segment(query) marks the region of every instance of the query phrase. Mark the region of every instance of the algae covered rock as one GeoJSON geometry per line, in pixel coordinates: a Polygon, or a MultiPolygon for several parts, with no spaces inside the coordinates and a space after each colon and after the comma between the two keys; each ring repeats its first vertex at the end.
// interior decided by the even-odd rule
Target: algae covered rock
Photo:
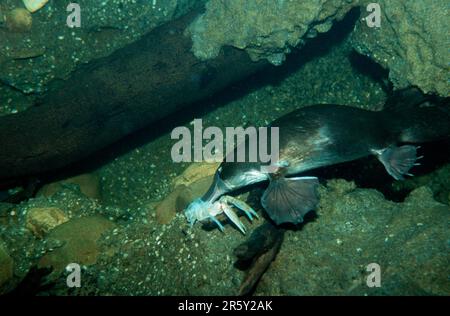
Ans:
{"type": "Polygon", "coordinates": [[[66,215],[61,209],[54,207],[49,207],[47,208],[33,208],[28,211],[26,218],[26,227],[36,236],[41,238],[47,233],[51,230],[60,225],[68,221],[68,217],[66,215]]]}
{"type": "MultiPolygon", "coordinates": [[[[428,1],[413,1],[403,0],[393,1],[383,0],[377,2],[381,9],[380,27],[368,27],[365,21],[361,20],[357,25],[353,34],[353,46],[358,52],[367,56],[389,70],[389,77],[396,89],[416,86],[426,93],[436,93],[442,96],[449,96],[448,76],[449,72],[448,53],[449,44],[448,35],[449,31],[448,24],[448,1],[444,0],[428,1]]],[[[362,1],[363,4],[373,1],[362,1]]]]}
{"type": "Polygon", "coordinates": [[[68,183],[75,184],[79,186],[81,193],[90,198],[99,200],[101,199],[101,195],[100,180],[98,176],[94,174],[81,174],[76,176],[65,179],[60,181],[49,183],[43,186],[39,191],[37,195],[40,196],[51,197],[56,193],[62,190],[63,186],[68,183]]]}
{"type": "Polygon", "coordinates": [[[326,32],[330,29],[334,20],[340,19],[354,6],[357,1],[316,0],[306,1],[260,0],[249,1],[245,0],[233,0],[229,1],[211,0],[206,5],[206,12],[190,25],[189,32],[193,41],[193,52],[198,58],[203,60],[213,58],[217,56],[222,46],[230,45],[240,49],[245,49],[254,61],[266,59],[273,64],[280,65],[284,60],[285,54],[290,52],[290,48],[302,44],[306,37],[314,37],[318,33],[326,32]]]}
{"type": "Polygon", "coordinates": [[[23,4],[24,4],[28,11],[32,13],[37,11],[42,8],[47,4],[49,0],[22,0],[23,4]]]}
{"type": "Polygon", "coordinates": [[[203,178],[213,176],[221,163],[211,163],[205,162],[203,163],[194,163],[184,170],[182,174],[177,177],[173,180],[173,187],[176,187],[180,185],[184,185],[188,186],[194,183],[203,178]]]}
{"type": "Polygon", "coordinates": [[[436,93],[442,96],[449,96],[448,81],[449,66],[448,61],[448,3],[444,0],[430,1],[410,1],[406,0],[394,1],[383,0],[378,2],[381,11],[380,27],[369,27],[364,18],[370,14],[367,10],[368,4],[374,2],[367,0],[331,1],[325,0],[301,1],[267,0],[233,0],[229,1],[211,0],[206,4],[206,11],[191,24],[188,31],[193,41],[193,52],[197,58],[204,60],[216,57],[223,46],[229,45],[247,51],[252,60],[266,59],[273,64],[280,65],[292,47],[299,47],[309,38],[328,31],[336,20],[340,20],[350,9],[359,6],[361,10],[361,17],[353,33],[353,47],[360,53],[367,56],[390,71],[389,77],[396,89],[417,86],[426,93],[436,93]]]}
{"type": "Polygon", "coordinates": [[[32,17],[30,13],[25,9],[21,8],[17,8],[12,10],[5,15],[5,24],[7,29],[12,32],[27,32],[31,29],[32,25],[32,17]]]}
{"type": "Polygon", "coordinates": [[[318,219],[305,225],[301,231],[291,231],[286,233],[285,241],[276,259],[263,277],[255,294],[264,295],[274,294],[289,295],[448,295],[450,291],[448,276],[450,272],[448,249],[450,210],[447,205],[436,202],[430,189],[425,186],[414,190],[403,203],[396,203],[386,200],[380,192],[370,189],[352,189],[343,179],[329,184],[327,189],[322,189],[322,196],[318,219]],[[380,266],[380,287],[369,287],[367,281],[370,274],[367,269],[372,263],[380,266]]]}
{"type": "Polygon", "coordinates": [[[55,249],[47,253],[39,260],[39,267],[52,267],[56,273],[61,273],[69,263],[75,263],[88,266],[96,263],[101,251],[98,241],[102,235],[108,230],[114,228],[114,223],[100,216],[91,216],[71,220],[59,226],[50,232],[45,240],[55,245],[55,249]]]}

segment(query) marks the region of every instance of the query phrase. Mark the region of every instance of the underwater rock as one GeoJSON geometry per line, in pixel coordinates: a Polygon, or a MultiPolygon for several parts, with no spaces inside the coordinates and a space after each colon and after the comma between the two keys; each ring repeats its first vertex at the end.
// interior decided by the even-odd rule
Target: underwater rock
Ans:
{"type": "Polygon", "coordinates": [[[206,192],[213,181],[214,174],[220,163],[193,163],[184,172],[173,180],[172,189],[171,193],[162,201],[158,205],[156,208],[156,218],[159,224],[167,224],[172,220],[177,212],[182,212],[194,198],[200,197],[206,192]]]}
{"type": "Polygon", "coordinates": [[[46,208],[33,208],[29,210],[26,216],[26,226],[36,237],[41,238],[50,231],[56,227],[68,221],[69,219],[63,211],[58,208],[54,207],[50,207],[46,208]]]}
{"type": "MultiPolygon", "coordinates": [[[[444,0],[430,1],[414,1],[402,0],[396,1],[382,0],[377,2],[381,8],[381,23],[379,28],[373,27],[368,27],[366,22],[362,20],[358,22],[352,36],[353,46],[358,52],[371,58],[389,71],[389,77],[396,89],[404,88],[410,86],[416,86],[426,93],[436,93],[445,97],[450,96],[448,85],[448,75],[449,71],[448,60],[448,1],[444,0]]],[[[363,15],[369,15],[364,10],[363,15]]]]}
{"type": "Polygon", "coordinates": [[[37,11],[47,4],[48,0],[22,0],[24,4],[28,11],[32,13],[37,11]]]}
{"type": "Polygon", "coordinates": [[[60,246],[45,254],[39,261],[39,267],[53,267],[55,275],[61,273],[69,263],[77,263],[81,265],[90,265],[95,264],[101,251],[98,241],[102,234],[115,227],[114,223],[101,216],[91,216],[71,220],[53,229],[46,237],[47,242],[51,242],[60,246]]]}
{"type": "Polygon", "coordinates": [[[320,190],[322,197],[317,219],[304,225],[301,231],[286,231],[285,240],[277,257],[261,280],[256,291],[256,295],[431,295],[448,295],[450,291],[447,277],[449,273],[448,260],[448,225],[450,210],[447,205],[436,202],[430,189],[425,186],[414,190],[403,203],[396,203],[386,200],[380,192],[370,189],[341,190],[341,186],[351,188],[345,180],[328,182],[328,188],[320,190]],[[366,282],[370,274],[366,269],[370,263],[377,263],[381,270],[381,287],[369,287],[366,282]]]}
{"type": "Polygon", "coordinates": [[[180,203],[180,196],[184,200],[183,196],[187,196],[188,204],[191,195],[190,191],[185,185],[180,185],[175,188],[166,198],[157,205],[156,210],[156,219],[158,223],[163,224],[167,224],[175,217],[177,210],[177,202],[180,203]]]}
{"type": "Polygon", "coordinates": [[[442,167],[429,173],[424,174],[409,178],[404,181],[397,181],[392,184],[392,191],[398,194],[405,191],[409,192],[419,187],[423,186],[427,186],[433,191],[434,197],[437,201],[442,203],[449,204],[450,188],[450,164],[447,164],[442,167]]]}
{"type": "Polygon", "coordinates": [[[180,185],[190,186],[191,185],[202,178],[213,176],[221,163],[209,163],[193,163],[186,168],[181,175],[180,175],[173,180],[173,186],[174,188],[180,185]]]}
{"type": "Polygon", "coordinates": [[[221,48],[227,44],[247,51],[253,61],[265,59],[275,65],[279,65],[285,60],[285,54],[289,53],[291,48],[303,43],[306,37],[315,37],[318,33],[327,32],[331,27],[334,20],[339,20],[354,6],[357,1],[316,0],[312,1],[257,0],[253,1],[241,0],[228,1],[212,0],[206,3],[206,12],[194,21],[188,29],[193,42],[193,51],[197,58],[204,60],[214,58],[218,55],[221,48]]]}
{"type": "Polygon", "coordinates": [[[60,181],[54,182],[45,185],[38,191],[37,195],[40,196],[50,197],[62,189],[63,185],[67,183],[75,184],[79,186],[81,193],[88,197],[92,199],[100,200],[101,198],[100,180],[98,176],[94,174],[83,174],[60,181]]]}
{"type": "Polygon", "coordinates": [[[0,294],[4,294],[8,289],[9,288],[9,284],[13,277],[13,271],[14,261],[9,255],[6,249],[3,244],[2,240],[0,238],[0,294]]]}
{"type": "Polygon", "coordinates": [[[5,15],[5,24],[7,29],[12,32],[27,32],[31,30],[32,24],[32,17],[30,13],[26,10],[22,8],[16,8],[9,12],[5,15]]]}

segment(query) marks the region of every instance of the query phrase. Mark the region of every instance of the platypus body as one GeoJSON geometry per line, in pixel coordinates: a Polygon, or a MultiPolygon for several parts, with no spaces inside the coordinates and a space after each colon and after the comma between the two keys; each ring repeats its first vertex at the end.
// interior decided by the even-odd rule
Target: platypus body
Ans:
{"type": "Polygon", "coordinates": [[[383,111],[375,112],[342,105],[321,104],[301,108],[274,121],[269,126],[279,127],[279,155],[275,172],[264,172],[260,162],[222,162],[216,173],[215,180],[209,190],[201,199],[212,203],[225,194],[252,184],[268,180],[269,184],[261,199],[262,205],[276,225],[288,222],[296,224],[301,223],[305,214],[316,208],[319,200],[317,192],[318,180],[313,174],[313,169],[356,159],[375,154],[391,176],[398,180],[403,179],[417,162],[417,147],[411,144],[450,138],[450,111],[447,105],[435,104],[421,100],[421,104],[409,104],[395,107],[390,105],[383,111]]]}

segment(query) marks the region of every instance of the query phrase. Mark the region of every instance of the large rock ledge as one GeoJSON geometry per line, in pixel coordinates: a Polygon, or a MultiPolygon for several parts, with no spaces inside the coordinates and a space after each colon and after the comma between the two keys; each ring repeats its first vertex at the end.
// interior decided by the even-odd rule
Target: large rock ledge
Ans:
{"type": "Polygon", "coordinates": [[[241,0],[226,1],[211,0],[206,5],[206,12],[193,22],[189,29],[193,42],[193,53],[202,60],[214,58],[218,55],[222,46],[230,45],[240,49],[245,49],[254,61],[265,59],[275,65],[279,65],[285,60],[285,54],[289,53],[291,47],[299,46],[304,43],[303,37],[315,37],[318,32],[325,32],[330,29],[334,20],[341,19],[358,1],[315,0],[309,1],[260,0],[253,1],[241,0]]]}
{"type": "Polygon", "coordinates": [[[448,42],[447,2],[443,0],[429,2],[421,1],[377,1],[381,9],[381,27],[368,27],[364,18],[370,14],[365,10],[370,1],[362,0],[342,0],[338,1],[320,0],[305,1],[260,0],[251,1],[241,0],[226,1],[210,0],[206,5],[206,11],[191,24],[188,30],[193,42],[193,51],[196,57],[202,60],[214,58],[218,55],[221,47],[228,45],[245,50],[254,61],[264,59],[276,65],[281,65],[292,47],[301,47],[306,40],[330,29],[334,21],[339,20],[354,7],[360,6],[362,15],[353,33],[353,46],[358,52],[367,56],[384,67],[390,70],[390,79],[396,89],[412,86],[417,86],[426,93],[436,93],[442,96],[449,96],[448,81],[449,66],[448,61],[448,42]]]}
{"type": "Polygon", "coordinates": [[[449,75],[449,46],[448,1],[443,0],[429,1],[389,1],[383,0],[378,2],[382,11],[380,28],[369,28],[363,20],[357,23],[352,39],[354,48],[360,53],[366,55],[390,71],[389,76],[395,88],[399,89],[411,86],[418,86],[424,93],[435,93],[446,97],[450,95],[450,91],[448,83],[449,75]]]}

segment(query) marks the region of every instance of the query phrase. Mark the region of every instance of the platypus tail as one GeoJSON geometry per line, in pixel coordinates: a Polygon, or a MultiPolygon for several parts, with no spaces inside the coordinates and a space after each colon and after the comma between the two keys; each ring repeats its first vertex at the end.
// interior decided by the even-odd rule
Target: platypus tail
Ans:
{"type": "Polygon", "coordinates": [[[398,136],[398,141],[405,143],[417,143],[450,139],[450,99],[429,95],[422,94],[417,88],[410,88],[395,92],[391,98],[389,98],[385,105],[384,112],[387,120],[398,136]]]}

